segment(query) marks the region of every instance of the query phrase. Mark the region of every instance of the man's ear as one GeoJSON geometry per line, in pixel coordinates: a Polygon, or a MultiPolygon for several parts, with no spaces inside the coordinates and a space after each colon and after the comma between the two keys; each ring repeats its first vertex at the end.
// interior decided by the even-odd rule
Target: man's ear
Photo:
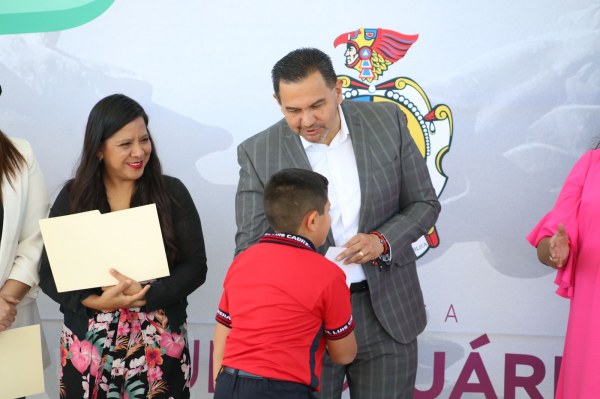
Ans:
{"type": "Polygon", "coordinates": [[[342,88],[343,90],[343,82],[341,79],[337,79],[335,86],[336,98],[338,105],[342,103],[343,99],[342,88]]]}

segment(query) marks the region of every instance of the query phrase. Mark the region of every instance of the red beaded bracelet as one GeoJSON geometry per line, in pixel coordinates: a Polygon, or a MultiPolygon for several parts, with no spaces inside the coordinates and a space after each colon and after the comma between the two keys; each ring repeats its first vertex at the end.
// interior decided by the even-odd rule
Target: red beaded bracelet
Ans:
{"type": "Polygon", "coordinates": [[[382,255],[389,253],[389,245],[387,241],[384,236],[380,233],[376,231],[372,231],[368,234],[373,234],[377,236],[382,244],[384,249],[382,253],[382,255]]]}

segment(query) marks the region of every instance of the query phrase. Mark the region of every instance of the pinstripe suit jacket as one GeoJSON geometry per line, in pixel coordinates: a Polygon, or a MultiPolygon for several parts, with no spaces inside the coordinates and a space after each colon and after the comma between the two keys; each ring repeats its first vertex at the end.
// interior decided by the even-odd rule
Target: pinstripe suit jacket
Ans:
{"type": "MultiPolygon", "coordinates": [[[[405,119],[398,106],[392,103],[379,103],[344,101],[341,106],[348,126],[356,159],[361,189],[361,202],[358,231],[364,233],[376,230],[385,235],[392,249],[392,265],[381,270],[367,263],[363,265],[368,282],[374,311],[385,330],[398,342],[409,343],[424,329],[426,322],[425,310],[415,264],[416,257],[411,244],[434,225],[441,208],[433,188],[426,165],[407,129],[405,119]]],[[[312,169],[298,135],[289,129],[287,122],[283,119],[271,127],[238,145],[238,160],[240,167],[240,177],[235,200],[237,229],[236,238],[236,254],[253,244],[269,229],[264,213],[262,202],[263,188],[270,176],[284,168],[299,168],[312,169]]],[[[319,249],[323,254],[334,242],[330,231],[326,244],[319,249]]]]}

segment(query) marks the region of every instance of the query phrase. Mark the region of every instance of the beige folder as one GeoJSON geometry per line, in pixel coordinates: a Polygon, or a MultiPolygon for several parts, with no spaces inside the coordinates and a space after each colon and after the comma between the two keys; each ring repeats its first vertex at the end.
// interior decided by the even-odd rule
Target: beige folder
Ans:
{"type": "Polygon", "coordinates": [[[98,210],[39,220],[40,227],[51,268],[58,292],[113,285],[118,282],[109,274],[109,269],[113,268],[135,281],[143,281],[170,275],[155,204],[102,214],[98,210]]]}
{"type": "Polygon", "coordinates": [[[45,391],[42,357],[41,338],[40,325],[34,325],[25,327],[7,330],[0,333],[0,382],[0,399],[12,399],[41,393],[45,391]]]}

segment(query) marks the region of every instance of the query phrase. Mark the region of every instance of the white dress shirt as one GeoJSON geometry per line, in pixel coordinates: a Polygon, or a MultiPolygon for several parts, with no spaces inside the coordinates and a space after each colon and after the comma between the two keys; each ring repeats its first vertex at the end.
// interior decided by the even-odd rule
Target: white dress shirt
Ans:
{"type": "MultiPolygon", "coordinates": [[[[336,246],[342,246],[350,239],[357,234],[361,202],[361,193],[357,166],[351,138],[341,107],[337,106],[341,122],[341,129],[334,137],[329,145],[310,142],[301,137],[302,143],[313,171],[319,173],[329,180],[328,193],[330,203],[331,229],[336,246]]],[[[367,278],[361,268],[361,273],[354,282],[365,280],[367,278]]]]}

